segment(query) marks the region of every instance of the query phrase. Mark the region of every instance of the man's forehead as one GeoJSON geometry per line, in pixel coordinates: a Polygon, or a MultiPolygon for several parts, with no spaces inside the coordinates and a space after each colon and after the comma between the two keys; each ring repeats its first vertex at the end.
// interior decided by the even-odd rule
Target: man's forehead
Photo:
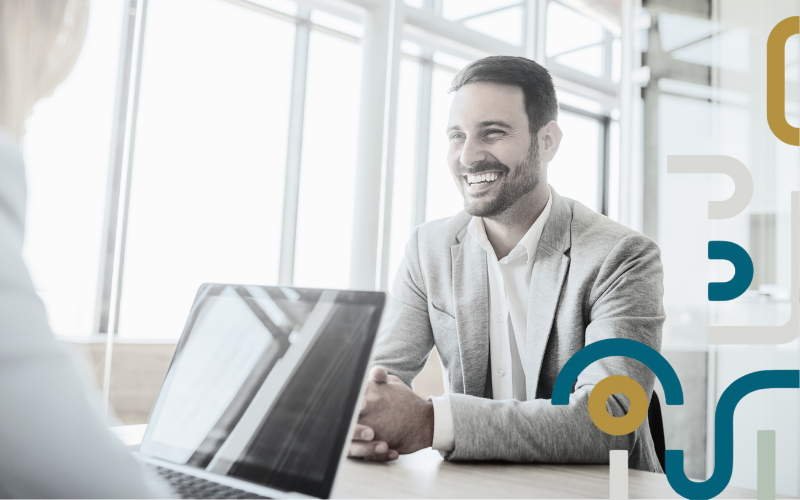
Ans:
{"type": "Polygon", "coordinates": [[[502,121],[514,124],[516,122],[526,122],[527,118],[525,108],[524,95],[521,88],[517,86],[490,82],[478,82],[465,85],[456,91],[451,104],[448,128],[463,126],[479,126],[481,122],[496,121],[502,121]]]}

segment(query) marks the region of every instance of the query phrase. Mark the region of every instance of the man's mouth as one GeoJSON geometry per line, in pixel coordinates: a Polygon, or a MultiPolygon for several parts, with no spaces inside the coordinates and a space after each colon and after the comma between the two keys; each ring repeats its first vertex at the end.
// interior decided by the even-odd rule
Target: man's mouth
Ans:
{"type": "Polygon", "coordinates": [[[473,174],[468,174],[464,176],[465,179],[469,186],[480,185],[487,185],[495,181],[502,175],[498,172],[483,172],[485,173],[473,174]]]}

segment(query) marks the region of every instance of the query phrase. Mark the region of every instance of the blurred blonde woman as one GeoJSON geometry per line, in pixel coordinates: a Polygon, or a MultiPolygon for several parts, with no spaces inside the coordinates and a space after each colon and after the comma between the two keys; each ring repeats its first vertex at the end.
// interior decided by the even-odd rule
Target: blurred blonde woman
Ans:
{"type": "Polygon", "coordinates": [[[38,100],[51,94],[69,73],[78,57],[86,31],[88,19],[88,0],[0,0],[0,497],[71,498],[141,498],[164,497],[170,493],[159,484],[150,482],[127,450],[108,431],[67,355],[57,343],[48,324],[44,305],[36,294],[21,255],[25,214],[26,192],[24,165],[18,146],[25,132],[25,122],[38,100]]]}

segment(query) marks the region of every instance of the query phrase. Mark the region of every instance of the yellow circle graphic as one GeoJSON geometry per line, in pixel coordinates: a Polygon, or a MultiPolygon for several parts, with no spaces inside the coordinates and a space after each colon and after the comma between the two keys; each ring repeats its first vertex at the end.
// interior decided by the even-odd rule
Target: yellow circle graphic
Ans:
{"type": "Polygon", "coordinates": [[[614,375],[601,380],[594,388],[590,394],[588,402],[588,408],[591,419],[599,429],[608,434],[615,435],[625,435],[637,429],[646,418],[648,411],[648,399],[646,393],[639,383],[628,377],[620,375],[614,375]],[[613,394],[624,394],[630,400],[630,409],[624,417],[614,417],[607,412],[606,405],[608,398],[613,394]]]}

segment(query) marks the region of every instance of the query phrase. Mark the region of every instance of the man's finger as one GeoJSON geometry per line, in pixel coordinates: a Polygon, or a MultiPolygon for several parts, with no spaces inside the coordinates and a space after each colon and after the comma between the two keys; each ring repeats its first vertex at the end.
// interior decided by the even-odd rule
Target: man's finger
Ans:
{"type": "Polygon", "coordinates": [[[403,381],[398,377],[394,375],[388,375],[388,377],[387,381],[390,383],[403,383],[403,381]]]}
{"type": "Polygon", "coordinates": [[[352,441],[350,444],[348,455],[350,457],[364,458],[379,461],[386,461],[398,459],[399,453],[395,450],[390,450],[387,443],[380,441],[366,442],[352,441]]]}
{"type": "Polygon", "coordinates": [[[386,383],[388,380],[388,374],[385,368],[378,366],[371,368],[369,376],[370,380],[379,383],[386,383]]]}
{"type": "Polygon", "coordinates": [[[366,425],[360,424],[356,424],[356,426],[353,435],[353,441],[371,441],[374,437],[374,430],[366,425]]]}

